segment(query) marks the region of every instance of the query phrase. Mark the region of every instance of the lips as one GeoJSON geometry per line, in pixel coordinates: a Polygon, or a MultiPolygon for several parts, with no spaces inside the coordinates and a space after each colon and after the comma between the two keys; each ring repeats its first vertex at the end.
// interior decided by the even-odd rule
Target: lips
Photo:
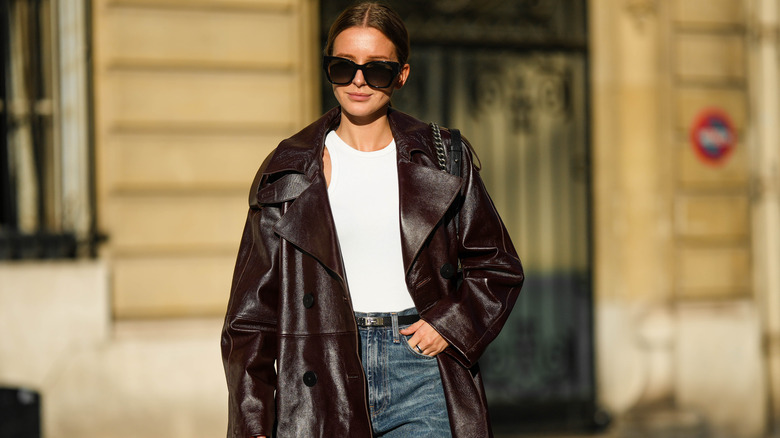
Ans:
{"type": "Polygon", "coordinates": [[[350,99],[354,101],[363,102],[369,100],[371,96],[370,94],[356,93],[347,93],[350,99]]]}

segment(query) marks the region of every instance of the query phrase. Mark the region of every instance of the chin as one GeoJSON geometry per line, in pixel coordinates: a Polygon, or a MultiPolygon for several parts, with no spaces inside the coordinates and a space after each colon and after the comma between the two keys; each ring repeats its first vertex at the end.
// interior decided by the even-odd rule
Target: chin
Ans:
{"type": "Polygon", "coordinates": [[[346,105],[341,104],[342,112],[353,117],[361,118],[374,116],[378,113],[385,114],[389,105],[389,101],[387,104],[377,106],[377,105],[366,106],[362,105],[355,105],[350,103],[346,105]]]}

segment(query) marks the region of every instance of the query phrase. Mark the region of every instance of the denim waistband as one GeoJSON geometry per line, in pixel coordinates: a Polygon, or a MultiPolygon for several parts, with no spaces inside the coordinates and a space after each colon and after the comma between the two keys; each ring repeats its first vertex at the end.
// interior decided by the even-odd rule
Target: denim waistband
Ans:
{"type": "Polygon", "coordinates": [[[394,314],[400,316],[415,315],[418,313],[416,308],[410,308],[397,312],[354,312],[355,317],[390,317],[394,314]]]}
{"type": "Polygon", "coordinates": [[[355,318],[367,317],[378,318],[386,318],[391,320],[391,326],[372,326],[370,327],[358,326],[358,331],[362,333],[367,333],[371,331],[388,330],[392,332],[393,342],[398,343],[400,342],[399,325],[398,317],[401,316],[417,315],[417,311],[415,308],[411,308],[398,312],[391,312],[387,313],[383,312],[355,312],[355,318]]]}

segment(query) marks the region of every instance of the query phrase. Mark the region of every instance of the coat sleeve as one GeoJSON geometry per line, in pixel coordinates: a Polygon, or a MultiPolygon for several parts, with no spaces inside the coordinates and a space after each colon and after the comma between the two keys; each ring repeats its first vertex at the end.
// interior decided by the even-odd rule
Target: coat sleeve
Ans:
{"type": "Polygon", "coordinates": [[[464,179],[463,200],[459,213],[458,256],[462,267],[463,281],[454,293],[440,300],[422,316],[451,344],[445,351],[467,368],[473,367],[488,345],[496,337],[506,321],[518,296],[524,280],[523,268],[505,227],[484,185],[477,168],[473,163],[473,152],[468,143],[464,150],[463,175],[464,179]]]}
{"type": "Polygon", "coordinates": [[[261,435],[272,436],[275,419],[275,406],[274,395],[276,384],[275,360],[277,349],[276,333],[278,293],[278,239],[271,230],[278,215],[278,208],[259,206],[256,201],[257,190],[262,178],[263,165],[255,179],[250,196],[250,207],[239,248],[221,340],[222,357],[229,392],[228,409],[229,417],[228,438],[245,438],[261,435]]]}

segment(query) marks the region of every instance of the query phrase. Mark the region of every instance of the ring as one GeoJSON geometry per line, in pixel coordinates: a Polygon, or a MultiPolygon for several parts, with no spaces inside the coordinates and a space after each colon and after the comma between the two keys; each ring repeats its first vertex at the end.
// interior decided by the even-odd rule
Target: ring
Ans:
{"type": "Polygon", "coordinates": [[[416,350],[420,353],[422,354],[423,352],[420,348],[418,344],[416,347],[415,345],[416,350]]]}

